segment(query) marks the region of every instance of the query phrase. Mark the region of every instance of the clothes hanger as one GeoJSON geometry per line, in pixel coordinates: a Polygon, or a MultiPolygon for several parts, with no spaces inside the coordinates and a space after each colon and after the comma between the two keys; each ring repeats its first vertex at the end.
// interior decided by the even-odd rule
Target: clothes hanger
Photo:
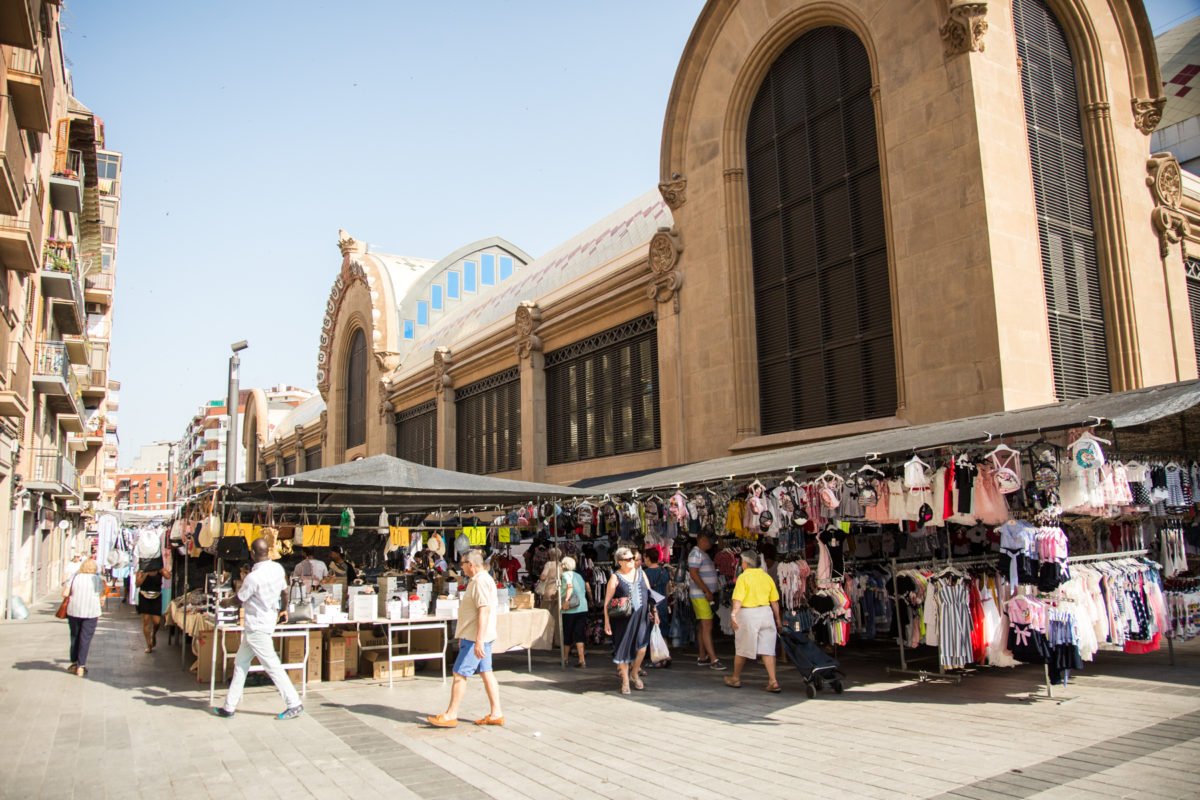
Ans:
{"type": "Polygon", "coordinates": [[[817,482],[827,482],[832,481],[841,483],[843,479],[837,474],[827,468],[822,474],[815,479],[817,482]]]}
{"type": "Polygon", "coordinates": [[[1001,442],[991,451],[987,455],[993,457],[1002,452],[1015,455],[1019,455],[1018,451],[1001,442]]]}
{"type": "Polygon", "coordinates": [[[920,465],[926,469],[930,469],[930,466],[925,462],[915,453],[914,453],[910,459],[906,462],[906,465],[915,463],[920,465]]]}
{"type": "Polygon", "coordinates": [[[865,464],[856,471],[856,474],[861,474],[867,472],[872,472],[882,477],[885,473],[870,464],[865,464]]]}

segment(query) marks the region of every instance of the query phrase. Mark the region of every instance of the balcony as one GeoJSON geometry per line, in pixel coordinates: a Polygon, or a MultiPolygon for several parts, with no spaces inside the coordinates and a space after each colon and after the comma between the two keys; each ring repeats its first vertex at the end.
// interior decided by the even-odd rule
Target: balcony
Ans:
{"type": "Polygon", "coordinates": [[[19,345],[15,345],[15,354],[4,377],[7,381],[0,391],[0,416],[24,418],[28,410],[31,367],[29,357],[19,345]]]}
{"type": "Polygon", "coordinates": [[[30,473],[24,482],[29,491],[42,492],[61,497],[78,497],[78,476],[74,465],[56,450],[50,449],[33,450],[30,456],[30,473]]]}
{"type": "Polygon", "coordinates": [[[0,141],[3,145],[3,153],[0,159],[3,173],[0,177],[0,213],[17,214],[27,199],[28,191],[26,172],[30,157],[27,142],[20,132],[10,98],[6,93],[0,96],[0,141]]]}
{"type": "Polygon", "coordinates": [[[111,303],[115,284],[115,275],[111,272],[102,271],[89,273],[84,276],[84,295],[86,301],[107,305],[111,303]]]}
{"type": "Polygon", "coordinates": [[[33,367],[33,385],[36,390],[47,395],[67,395],[72,379],[66,348],[63,342],[46,341],[37,343],[33,367]]]}
{"type": "Polygon", "coordinates": [[[84,164],[81,150],[69,150],[57,159],[49,184],[51,206],[55,209],[63,212],[78,214],[82,213],[82,203],[84,180],[84,164]]]}
{"type": "Polygon", "coordinates": [[[35,194],[18,214],[0,214],[0,262],[8,269],[18,272],[31,273],[36,272],[40,264],[39,249],[43,231],[40,195],[35,194]]]}
{"type": "Polygon", "coordinates": [[[66,299],[74,299],[76,295],[70,284],[78,282],[78,271],[73,245],[70,241],[48,238],[43,251],[41,282],[43,295],[53,298],[66,299]]]}
{"type": "Polygon", "coordinates": [[[22,48],[34,48],[36,41],[35,25],[36,21],[36,10],[28,0],[3,0],[0,4],[0,43],[22,48]]]}
{"type": "Polygon", "coordinates": [[[201,482],[204,484],[217,485],[221,480],[219,470],[207,470],[202,472],[201,477],[201,482]]]}
{"type": "Polygon", "coordinates": [[[80,477],[80,484],[83,500],[94,500],[99,498],[101,491],[101,481],[99,476],[86,474],[80,477]]]}
{"type": "Polygon", "coordinates": [[[53,84],[52,58],[42,58],[32,49],[8,48],[8,92],[13,101],[19,127],[44,133],[50,133],[53,84]]]}

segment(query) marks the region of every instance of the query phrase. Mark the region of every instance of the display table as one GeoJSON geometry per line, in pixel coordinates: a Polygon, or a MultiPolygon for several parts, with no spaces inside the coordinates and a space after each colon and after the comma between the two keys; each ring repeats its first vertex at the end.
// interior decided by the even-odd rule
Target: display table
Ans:
{"type": "Polygon", "coordinates": [[[532,673],[532,649],[553,649],[553,639],[554,629],[552,617],[547,609],[525,609],[511,611],[496,615],[497,639],[493,646],[493,654],[525,650],[527,655],[527,668],[532,673]]]}
{"type": "MultiPolygon", "coordinates": [[[[306,697],[308,672],[307,665],[309,654],[309,631],[330,627],[322,623],[283,623],[276,626],[272,639],[281,639],[302,637],[304,641],[304,657],[300,662],[281,664],[285,670],[299,669],[301,673],[301,696],[306,697]]],[[[220,648],[223,666],[234,654],[229,654],[226,649],[226,633],[245,631],[243,625],[237,625],[215,624],[216,636],[212,651],[210,675],[210,705],[214,704],[216,676],[217,652],[220,648]]],[[[261,665],[250,665],[248,672],[262,672],[266,669],[261,665]]],[[[212,629],[212,621],[200,615],[195,615],[205,620],[208,627],[212,629]]]]}
{"type": "Polygon", "coordinates": [[[389,650],[388,686],[394,686],[394,671],[390,664],[401,662],[424,660],[440,660],[442,669],[442,682],[446,680],[446,654],[449,638],[449,626],[456,620],[443,617],[422,617],[424,618],[392,620],[384,618],[372,620],[355,620],[348,623],[336,623],[340,625],[354,625],[357,631],[366,626],[386,628],[386,644],[359,645],[359,651],[389,650]],[[440,651],[412,653],[411,632],[424,630],[436,630],[440,632],[440,651]],[[393,633],[405,631],[405,643],[395,642],[393,633]],[[397,649],[405,652],[397,653],[397,649]]]}
{"type": "Polygon", "coordinates": [[[184,625],[184,612],[183,605],[186,597],[176,597],[168,605],[166,617],[166,623],[181,629],[189,637],[195,637],[199,632],[211,630],[213,625],[203,612],[195,610],[189,612],[186,617],[186,629],[184,625]]]}

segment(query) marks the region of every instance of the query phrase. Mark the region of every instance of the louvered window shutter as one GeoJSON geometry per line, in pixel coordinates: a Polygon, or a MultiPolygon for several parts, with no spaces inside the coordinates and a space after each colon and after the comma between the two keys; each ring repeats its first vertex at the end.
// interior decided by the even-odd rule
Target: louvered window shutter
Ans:
{"type": "Polygon", "coordinates": [[[322,449],[319,445],[305,449],[305,470],[309,471],[321,468],[322,449]]]}
{"type": "Polygon", "coordinates": [[[488,474],[519,469],[521,465],[520,435],[521,431],[519,369],[514,367],[455,390],[457,439],[456,443],[457,471],[476,474],[488,474]]]}
{"type": "Polygon", "coordinates": [[[1186,271],[1186,279],[1197,365],[1200,370],[1200,259],[1187,259],[1185,263],[1186,271]]]}
{"type": "Polygon", "coordinates": [[[824,27],[808,32],[786,49],[771,67],[753,103],[747,130],[747,182],[750,208],[761,421],[761,433],[767,434],[887,416],[896,412],[897,393],[887,252],[870,67],[867,52],[853,33],[840,27],[824,27]]]}
{"type": "Polygon", "coordinates": [[[345,418],[345,449],[365,444],[366,410],[367,358],[365,335],[361,328],[356,330],[352,338],[346,373],[345,418]]]}
{"type": "Polygon", "coordinates": [[[556,464],[657,449],[661,446],[660,428],[656,321],[652,313],[545,355],[548,463],[556,464]]]}
{"type": "Polygon", "coordinates": [[[283,458],[283,475],[286,476],[295,475],[297,472],[297,457],[293,455],[283,458]]]}
{"type": "Polygon", "coordinates": [[[419,464],[436,467],[437,437],[437,419],[436,400],[432,400],[418,406],[399,412],[395,416],[397,439],[397,457],[419,464]]]}
{"type": "Polygon", "coordinates": [[[1111,391],[1102,296],[1077,83],[1070,49],[1061,26],[1042,0],[1014,0],[1013,12],[1018,54],[1022,64],[1021,81],[1035,197],[1056,394],[1060,401],[1111,391]]]}

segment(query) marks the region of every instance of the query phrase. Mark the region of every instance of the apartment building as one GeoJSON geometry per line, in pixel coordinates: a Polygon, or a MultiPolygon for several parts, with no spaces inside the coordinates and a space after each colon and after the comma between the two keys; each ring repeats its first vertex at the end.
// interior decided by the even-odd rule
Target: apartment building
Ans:
{"type": "MultiPolygon", "coordinates": [[[[179,494],[180,499],[188,499],[204,493],[224,483],[226,460],[226,444],[230,420],[227,414],[227,400],[214,400],[200,407],[189,423],[176,451],[179,494]]],[[[244,390],[240,393],[238,415],[244,410],[249,390],[244,390]]],[[[239,453],[237,477],[240,481],[244,475],[244,457],[239,453]]]]}
{"type": "Polygon", "coordinates": [[[4,76],[0,105],[0,293],[0,354],[0,512],[0,548],[0,573],[4,581],[4,607],[14,594],[30,601],[58,588],[64,562],[85,543],[85,532],[103,492],[105,463],[112,463],[108,423],[108,350],[119,195],[114,184],[101,186],[99,171],[111,172],[107,159],[116,156],[118,176],[120,155],[104,150],[104,125],[98,116],[72,96],[71,76],[64,63],[59,25],[60,3],[47,0],[9,0],[0,4],[0,75],[4,76]]]}
{"type": "Polygon", "coordinates": [[[151,511],[163,511],[169,509],[173,500],[172,485],[175,481],[175,474],[169,465],[176,442],[161,440],[141,447],[138,455],[131,464],[118,470],[115,476],[116,486],[116,508],[124,510],[151,511]]]}

